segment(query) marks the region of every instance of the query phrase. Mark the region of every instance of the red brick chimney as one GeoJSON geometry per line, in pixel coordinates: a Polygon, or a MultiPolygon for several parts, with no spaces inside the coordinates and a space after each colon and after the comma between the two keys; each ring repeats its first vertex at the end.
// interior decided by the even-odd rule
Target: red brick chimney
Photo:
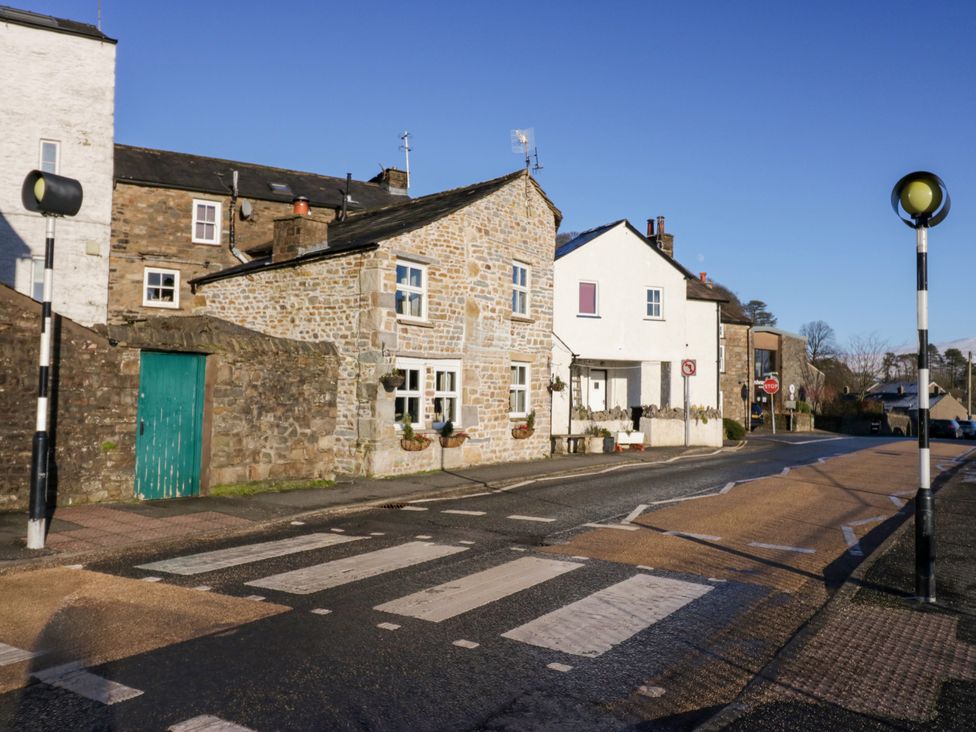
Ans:
{"type": "Polygon", "coordinates": [[[665,253],[670,258],[674,257],[674,236],[665,232],[665,216],[657,216],[657,231],[655,235],[653,232],[653,224],[651,219],[648,219],[648,238],[652,238],[657,247],[665,253]]]}
{"type": "Polygon", "coordinates": [[[646,234],[647,239],[654,239],[654,219],[647,219],[646,234]]]}
{"type": "MultiPolygon", "coordinates": [[[[272,248],[272,262],[276,263],[289,260],[313,250],[324,249],[328,247],[328,219],[320,216],[296,213],[289,216],[274,219],[274,234],[272,248]]],[[[299,208],[296,202],[295,211],[299,208]]]]}
{"type": "Polygon", "coordinates": [[[409,182],[407,172],[394,168],[385,168],[382,172],[373,177],[369,182],[379,185],[393,195],[399,195],[408,196],[409,182]]]}
{"type": "Polygon", "coordinates": [[[707,272],[700,272],[699,275],[700,281],[704,284],[708,283],[707,282],[707,272]]]}

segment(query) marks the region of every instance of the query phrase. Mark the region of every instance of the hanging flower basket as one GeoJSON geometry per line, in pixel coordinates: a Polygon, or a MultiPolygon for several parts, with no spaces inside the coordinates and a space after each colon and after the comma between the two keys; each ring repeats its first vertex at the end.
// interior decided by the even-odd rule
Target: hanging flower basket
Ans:
{"type": "Polygon", "coordinates": [[[530,437],[534,434],[534,429],[530,428],[526,425],[520,425],[510,430],[514,439],[526,439],[530,437]]]}
{"type": "Polygon", "coordinates": [[[381,383],[388,392],[400,388],[405,382],[405,377],[403,373],[397,370],[383,374],[379,379],[381,383]]]}
{"type": "Polygon", "coordinates": [[[562,381],[560,377],[557,376],[552,379],[548,385],[548,390],[551,392],[560,392],[565,389],[566,383],[562,381]]]}
{"type": "Polygon", "coordinates": [[[422,435],[416,435],[411,438],[403,438],[400,440],[401,448],[406,451],[420,451],[426,449],[431,444],[432,440],[429,438],[422,435]]]}
{"type": "Polygon", "coordinates": [[[447,437],[443,436],[438,437],[442,448],[452,448],[461,446],[469,436],[464,433],[454,433],[447,437]]]}

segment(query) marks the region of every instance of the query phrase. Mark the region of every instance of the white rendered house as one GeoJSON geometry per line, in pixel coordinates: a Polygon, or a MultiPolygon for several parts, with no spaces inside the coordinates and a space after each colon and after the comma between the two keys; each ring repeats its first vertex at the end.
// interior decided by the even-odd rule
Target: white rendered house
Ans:
{"type": "Polygon", "coordinates": [[[654,235],[649,220],[649,238],[642,235],[625,219],[585,232],[557,249],[554,270],[554,300],[552,373],[569,387],[553,393],[552,434],[574,433],[570,423],[570,404],[576,421],[580,407],[618,419],[632,418],[636,429],[640,406],[682,407],[684,398],[681,365],[687,359],[695,360],[696,372],[689,380],[691,405],[721,410],[720,376],[720,304],[727,300],[671,258],[673,238],[663,232],[663,217],[658,218],[659,234],[654,235]]]}
{"type": "Polygon", "coordinates": [[[59,221],[55,236],[53,310],[86,325],[106,322],[107,307],[114,148],[114,106],[116,42],[94,26],[0,6],[0,69],[4,70],[3,100],[0,104],[0,248],[0,281],[40,301],[43,283],[45,243],[45,223],[41,214],[26,212],[21,200],[22,181],[31,170],[38,169],[78,179],[83,186],[84,200],[77,216],[59,221]]]}

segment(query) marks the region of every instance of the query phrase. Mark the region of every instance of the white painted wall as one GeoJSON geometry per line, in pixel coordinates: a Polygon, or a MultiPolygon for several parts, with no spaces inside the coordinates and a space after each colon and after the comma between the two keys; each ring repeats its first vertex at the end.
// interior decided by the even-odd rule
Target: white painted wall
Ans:
{"type": "MultiPolygon", "coordinates": [[[[693,404],[718,408],[718,308],[715,302],[687,300],[685,275],[626,226],[621,223],[555,261],[554,270],[554,321],[553,369],[565,382],[569,380],[570,353],[576,353],[581,360],[605,360],[608,368],[639,365],[640,405],[660,404],[661,362],[671,362],[671,406],[682,406],[683,389],[679,363],[686,358],[696,359],[698,372],[690,381],[690,399],[693,404]],[[587,317],[578,315],[578,285],[580,281],[598,282],[598,317],[587,317]],[[663,291],[663,319],[646,318],[646,287],[660,287],[663,291]]],[[[553,395],[553,433],[565,433],[568,422],[569,393],[569,389],[553,395]]]]}
{"type": "Polygon", "coordinates": [[[60,174],[79,179],[84,189],[84,202],[78,216],[58,220],[56,229],[53,310],[86,325],[106,322],[114,144],[115,43],[9,23],[0,23],[0,69],[4,73],[0,106],[0,281],[30,295],[32,256],[44,256],[45,226],[42,216],[25,211],[21,202],[21,185],[28,172],[40,167],[40,139],[60,142],[60,174]]]}

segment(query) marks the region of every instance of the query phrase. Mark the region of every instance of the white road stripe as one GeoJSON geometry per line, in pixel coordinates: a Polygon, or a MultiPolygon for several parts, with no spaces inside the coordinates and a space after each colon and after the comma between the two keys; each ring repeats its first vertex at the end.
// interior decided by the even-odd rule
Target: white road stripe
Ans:
{"type": "Polygon", "coordinates": [[[482,511],[452,509],[440,511],[441,513],[448,514],[460,515],[473,516],[482,516],[486,515],[486,512],[482,511]]]}
{"type": "Polygon", "coordinates": [[[222,719],[212,715],[200,715],[167,728],[167,732],[254,732],[254,730],[222,719]]]}
{"type": "Polygon", "coordinates": [[[142,695],[143,691],[131,688],[98,676],[83,669],[80,662],[73,662],[33,673],[33,676],[46,684],[67,690],[86,698],[106,705],[110,705],[142,695]]]}
{"type": "Polygon", "coordinates": [[[726,483],[726,484],[719,492],[719,494],[725,494],[729,492],[733,488],[734,488],[737,483],[733,481],[726,483]]]}
{"type": "Polygon", "coordinates": [[[565,664],[557,663],[551,663],[547,664],[547,668],[551,669],[556,671],[565,673],[571,671],[573,667],[565,664]]]}
{"type": "Polygon", "coordinates": [[[431,535],[417,535],[413,538],[420,540],[424,540],[425,541],[429,540],[433,538],[431,535]]]}
{"type": "Polygon", "coordinates": [[[467,649],[473,649],[479,647],[479,643],[474,642],[462,639],[460,639],[453,642],[452,645],[467,649]]]}
{"type": "Polygon", "coordinates": [[[441,622],[534,586],[581,567],[579,563],[533,557],[522,558],[479,572],[376,606],[375,610],[437,622],[441,622]]]}
{"type": "Polygon", "coordinates": [[[598,656],[710,591],[713,587],[643,574],[639,574],[507,632],[501,636],[514,640],[575,655],[590,657],[598,656]]]}
{"type": "Polygon", "coordinates": [[[817,551],[812,548],[799,547],[755,542],[751,542],[748,546],[759,548],[787,551],[791,552],[809,554],[813,554],[817,551]]]}
{"type": "Polygon", "coordinates": [[[141,581],[152,583],[159,582],[163,579],[160,577],[154,576],[142,577],[141,581]]]}
{"type": "Polygon", "coordinates": [[[620,523],[626,524],[630,523],[639,516],[650,507],[648,504],[640,504],[620,523]]]}
{"type": "Polygon", "coordinates": [[[193,575],[301,552],[367,538],[355,536],[340,536],[329,533],[316,533],[286,539],[240,546],[165,560],[137,566],[137,568],[158,571],[180,575],[193,575]]]}
{"type": "Polygon", "coordinates": [[[385,622],[379,623],[376,627],[380,629],[391,631],[395,631],[400,629],[401,625],[385,622]]]}
{"type": "Polygon", "coordinates": [[[474,545],[475,543],[474,541],[466,540],[460,540],[458,543],[465,545],[474,545]]]}
{"type": "Polygon", "coordinates": [[[296,594],[309,594],[349,583],[465,551],[466,547],[441,545],[424,542],[409,542],[385,549],[345,558],[251,581],[244,584],[296,594]]]}
{"type": "Polygon", "coordinates": [[[849,522],[848,525],[853,527],[856,526],[860,526],[868,524],[881,522],[885,520],[886,517],[882,516],[877,516],[875,517],[867,518],[859,520],[849,522]]]}
{"type": "Polygon", "coordinates": [[[399,510],[408,511],[425,511],[430,510],[425,507],[410,505],[406,505],[408,506],[404,506],[399,510]]]}
{"type": "Polygon", "coordinates": [[[543,522],[548,523],[553,522],[557,519],[553,518],[539,517],[520,515],[510,515],[506,517],[507,519],[524,521],[537,522],[543,522]]]}
{"type": "Polygon", "coordinates": [[[664,535],[695,539],[699,540],[716,542],[721,541],[721,537],[717,536],[709,535],[678,531],[665,531],[664,535]]]}
{"type": "Polygon", "coordinates": [[[319,608],[315,608],[310,611],[311,613],[319,615],[327,615],[332,613],[331,609],[319,608]]]}
{"type": "Polygon", "coordinates": [[[340,528],[330,528],[330,532],[337,533],[345,533],[345,530],[340,528]]]}
{"type": "Polygon", "coordinates": [[[632,525],[615,524],[586,523],[582,526],[591,528],[612,529],[632,531],[640,530],[640,527],[632,525]]]}
{"type": "Polygon", "coordinates": [[[4,643],[0,643],[0,667],[16,663],[33,658],[41,654],[38,652],[33,652],[21,649],[4,643]]]}
{"type": "Polygon", "coordinates": [[[889,498],[896,507],[900,509],[907,503],[905,500],[894,495],[890,495],[889,498]]]}
{"type": "Polygon", "coordinates": [[[849,553],[856,556],[863,556],[863,552],[860,547],[859,542],[853,530],[850,526],[843,526],[842,531],[849,548],[849,553]]]}

